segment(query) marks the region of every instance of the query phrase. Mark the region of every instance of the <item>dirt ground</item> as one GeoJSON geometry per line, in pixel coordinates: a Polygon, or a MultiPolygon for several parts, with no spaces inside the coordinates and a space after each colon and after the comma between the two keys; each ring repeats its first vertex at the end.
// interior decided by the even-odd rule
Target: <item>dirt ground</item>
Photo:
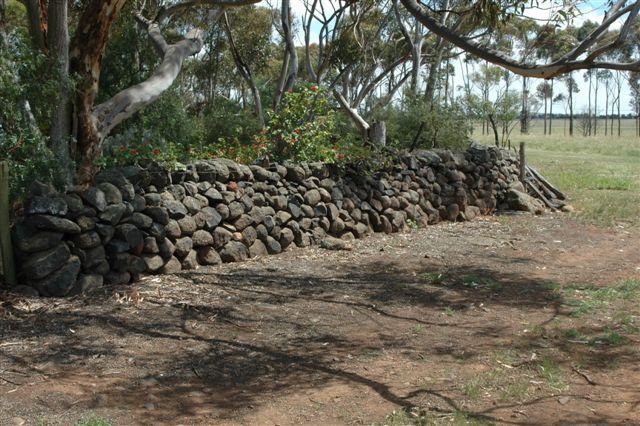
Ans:
{"type": "Polygon", "coordinates": [[[161,277],[148,277],[135,286],[115,288],[93,297],[70,300],[23,299],[5,294],[0,298],[0,424],[72,424],[95,416],[116,425],[237,424],[255,425],[342,424],[573,424],[577,423],[640,424],[639,316],[639,298],[634,289],[624,293],[613,288],[623,281],[640,279],[640,229],[603,229],[577,223],[562,215],[547,214],[541,217],[522,216],[485,218],[469,223],[444,224],[394,235],[377,235],[355,242],[353,251],[332,252],[318,248],[296,249],[271,257],[161,277]],[[605,294],[606,302],[588,297],[605,294]]]}

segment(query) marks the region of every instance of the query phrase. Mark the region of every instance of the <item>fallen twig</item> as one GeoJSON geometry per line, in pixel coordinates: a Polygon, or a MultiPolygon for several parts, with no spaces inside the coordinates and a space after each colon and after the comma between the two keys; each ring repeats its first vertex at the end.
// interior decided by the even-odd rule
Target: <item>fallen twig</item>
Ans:
{"type": "Polygon", "coordinates": [[[581,371],[577,368],[576,367],[572,367],[572,370],[581,376],[591,385],[597,385],[597,383],[592,379],[586,373],[581,371]]]}

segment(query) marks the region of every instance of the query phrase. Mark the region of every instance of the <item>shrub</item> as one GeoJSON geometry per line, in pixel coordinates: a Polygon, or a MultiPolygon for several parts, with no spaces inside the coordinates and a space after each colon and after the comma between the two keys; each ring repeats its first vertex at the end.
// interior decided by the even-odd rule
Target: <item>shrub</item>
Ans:
{"type": "Polygon", "coordinates": [[[284,94],[280,107],[277,111],[268,113],[268,125],[256,136],[254,148],[263,155],[274,161],[290,160],[295,161],[322,161],[328,163],[340,163],[349,161],[363,154],[362,148],[357,146],[344,118],[335,108],[325,90],[313,85],[300,87],[295,90],[284,94]]]}
{"type": "Polygon", "coordinates": [[[53,155],[39,136],[32,133],[27,129],[20,135],[6,133],[0,125],[0,161],[7,160],[10,167],[10,200],[12,203],[22,200],[27,194],[28,187],[36,180],[46,182],[54,182],[54,177],[53,173],[56,169],[56,164],[53,155]]]}
{"type": "Polygon", "coordinates": [[[376,119],[386,121],[388,144],[404,149],[415,149],[420,148],[424,149],[437,148],[463,149],[468,146],[472,125],[471,121],[465,115],[463,110],[459,104],[445,106],[436,104],[432,106],[420,98],[407,103],[405,107],[399,108],[393,105],[373,114],[376,119]]]}
{"type": "Polygon", "coordinates": [[[111,167],[138,164],[144,165],[151,161],[162,163],[169,169],[175,169],[181,167],[180,163],[186,156],[184,147],[159,138],[151,131],[144,131],[139,137],[137,128],[131,128],[117,135],[110,137],[105,143],[102,155],[97,163],[100,167],[107,168],[111,167]]]}

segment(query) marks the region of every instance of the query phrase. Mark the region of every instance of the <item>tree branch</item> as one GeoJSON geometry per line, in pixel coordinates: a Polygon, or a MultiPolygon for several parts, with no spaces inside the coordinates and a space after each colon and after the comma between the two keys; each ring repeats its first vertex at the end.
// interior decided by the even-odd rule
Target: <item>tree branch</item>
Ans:
{"type": "MultiPolygon", "coordinates": [[[[203,31],[199,29],[192,29],[184,39],[174,44],[164,46],[162,62],[150,78],[143,82],[123,90],[107,101],[95,107],[92,112],[100,139],[104,139],[114,127],[154,101],[173,84],[180,72],[185,59],[199,52],[203,46],[203,31]]],[[[150,24],[148,30],[155,32],[158,25],[150,24]]],[[[222,13],[216,13],[218,17],[222,13]]],[[[154,42],[159,41],[154,38],[154,42]]]]}
{"type": "Polygon", "coordinates": [[[190,0],[165,7],[160,9],[154,21],[160,23],[173,18],[173,16],[185,10],[198,6],[209,5],[224,8],[241,6],[260,3],[262,0],[190,0]]]}
{"type": "Polygon", "coordinates": [[[260,93],[256,85],[249,67],[242,58],[236,46],[229,22],[227,13],[225,11],[224,16],[225,29],[229,42],[230,48],[235,65],[242,77],[247,83],[251,89],[254,102],[254,111],[261,127],[264,128],[265,124],[264,116],[262,106],[260,93]]]}
{"type": "Polygon", "coordinates": [[[458,34],[428,15],[416,0],[400,0],[410,13],[431,31],[456,46],[480,58],[509,70],[522,76],[548,79],[575,70],[599,68],[630,71],[640,71],[640,61],[624,63],[601,62],[582,60],[573,60],[595,43],[601,34],[616,20],[638,7],[639,0],[626,7],[621,8],[604,19],[603,23],[584,41],[570,53],[550,64],[528,64],[522,63],[497,51],[481,45],[458,34]]]}

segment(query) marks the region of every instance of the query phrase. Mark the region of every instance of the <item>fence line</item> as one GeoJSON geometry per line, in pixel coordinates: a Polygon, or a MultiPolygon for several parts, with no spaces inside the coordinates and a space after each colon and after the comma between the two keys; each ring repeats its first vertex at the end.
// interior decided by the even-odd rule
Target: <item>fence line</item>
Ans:
{"type": "Polygon", "coordinates": [[[9,164],[5,161],[0,161],[0,273],[3,277],[5,282],[10,286],[14,286],[17,284],[16,279],[15,268],[11,238],[10,228],[9,189],[9,164]]]}

